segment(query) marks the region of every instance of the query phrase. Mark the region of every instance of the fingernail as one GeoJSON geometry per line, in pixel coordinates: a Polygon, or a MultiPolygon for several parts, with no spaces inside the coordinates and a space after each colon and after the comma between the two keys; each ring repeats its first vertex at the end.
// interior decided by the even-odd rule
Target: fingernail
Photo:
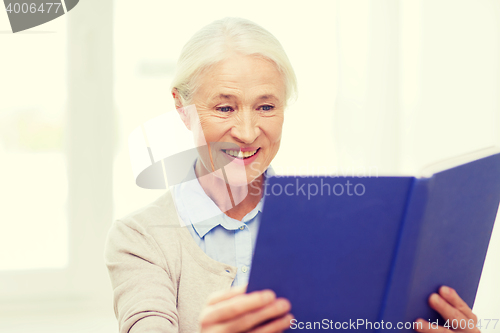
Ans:
{"type": "Polygon", "coordinates": [[[451,294],[450,293],[450,288],[446,286],[443,286],[442,288],[442,292],[447,295],[451,294]]]}
{"type": "Polygon", "coordinates": [[[440,303],[440,299],[439,295],[435,294],[433,294],[432,297],[432,302],[436,303],[434,304],[438,304],[440,303]]]}
{"type": "Polygon", "coordinates": [[[269,302],[274,299],[274,293],[271,291],[264,291],[263,294],[264,301],[269,302]]]}
{"type": "Polygon", "coordinates": [[[289,305],[287,301],[285,300],[280,300],[278,306],[280,310],[284,310],[288,308],[289,305]]]}

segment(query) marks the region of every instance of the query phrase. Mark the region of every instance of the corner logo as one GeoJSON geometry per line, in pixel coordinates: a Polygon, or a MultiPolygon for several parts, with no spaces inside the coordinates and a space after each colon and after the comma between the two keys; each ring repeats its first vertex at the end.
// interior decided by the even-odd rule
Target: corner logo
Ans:
{"type": "Polygon", "coordinates": [[[48,22],[65,14],[75,7],[78,4],[79,0],[66,0],[62,1],[46,0],[4,0],[5,6],[13,33],[29,29],[48,22]]]}

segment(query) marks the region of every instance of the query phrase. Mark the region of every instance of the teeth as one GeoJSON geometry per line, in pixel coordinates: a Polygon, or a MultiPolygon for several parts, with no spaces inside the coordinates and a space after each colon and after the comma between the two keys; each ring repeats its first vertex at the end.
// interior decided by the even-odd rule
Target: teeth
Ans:
{"type": "Polygon", "coordinates": [[[254,155],[257,151],[258,150],[246,152],[243,152],[239,150],[225,150],[226,153],[234,157],[239,158],[246,158],[254,155]]]}

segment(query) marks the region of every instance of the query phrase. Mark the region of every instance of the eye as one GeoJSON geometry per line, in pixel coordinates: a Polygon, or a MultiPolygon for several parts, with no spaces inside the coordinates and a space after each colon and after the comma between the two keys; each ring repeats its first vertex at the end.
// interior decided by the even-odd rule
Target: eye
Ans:
{"type": "Polygon", "coordinates": [[[224,113],[233,111],[232,107],[228,106],[224,106],[220,107],[218,107],[215,109],[221,112],[225,112],[224,113]]]}
{"type": "Polygon", "coordinates": [[[262,110],[263,111],[270,111],[275,108],[273,107],[275,106],[270,105],[263,105],[260,107],[262,110]]]}

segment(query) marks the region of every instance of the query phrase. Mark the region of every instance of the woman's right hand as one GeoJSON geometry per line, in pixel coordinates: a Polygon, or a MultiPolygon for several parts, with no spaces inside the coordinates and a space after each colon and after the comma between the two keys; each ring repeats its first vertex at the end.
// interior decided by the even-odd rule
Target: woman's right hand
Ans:
{"type": "Polygon", "coordinates": [[[281,332],[290,327],[290,322],[294,317],[289,312],[291,308],[290,302],[284,298],[277,298],[274,292],[270,290],[257,291],[246,294],[246,286],[234,287],[228,290],[212,294],[209,299],[207,304],[200,314],[201,333],[233,333],[240,332],[263,333],[274,333],[281,332]]]}

